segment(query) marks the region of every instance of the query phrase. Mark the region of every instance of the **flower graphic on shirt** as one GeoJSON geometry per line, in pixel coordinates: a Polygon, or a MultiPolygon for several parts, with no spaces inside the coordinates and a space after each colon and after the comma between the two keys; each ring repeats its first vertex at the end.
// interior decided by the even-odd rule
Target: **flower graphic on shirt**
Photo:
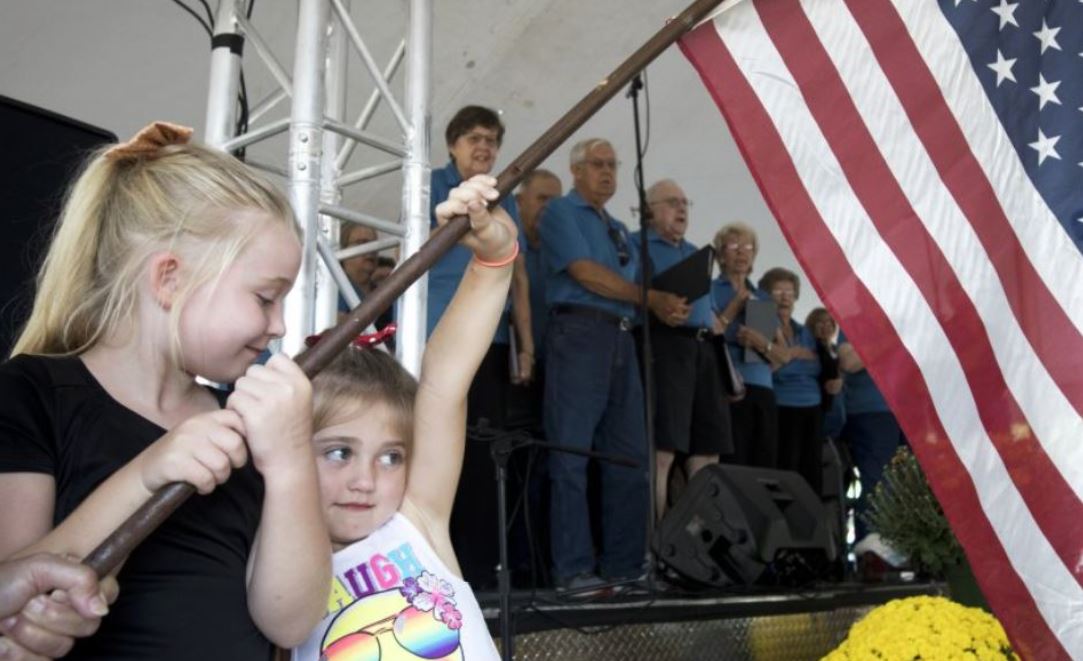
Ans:
{"type": "Polygon", "coordinates": [[[421,588],[418,584],[418,580],[413,577],[407,577],[404,581],[403,585],[400,589],[401,593],[406,599],[412,601],[421,592],[421,588]]]}
{"type": "Polygon", "coordinates": [[[440,579],[427,571],[423,571],[419,577],[405,579],[403,585],[400,589],[401,594],[419,611],[430,612],[435,620],[445,623],[449,629],[459,629],[462,625],[462,614],[456,607],[453,587],[448,581],[440,579]]]}
{"type": "Polygon", "coordinates": [[[441,607],[434,615],[437,619],[442,621],[452,630],[458,629],[462,627],[462,616],[460,611],[456,608],[454,602],[444,602],[441,607]]]}

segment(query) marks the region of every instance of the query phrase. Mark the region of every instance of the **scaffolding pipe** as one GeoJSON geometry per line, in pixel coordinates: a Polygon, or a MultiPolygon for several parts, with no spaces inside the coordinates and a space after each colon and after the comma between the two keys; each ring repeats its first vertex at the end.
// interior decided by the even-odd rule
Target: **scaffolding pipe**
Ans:
{"type": "Polygon", "coordinates": [[[381,251],[389,248],[393,248],[399,246],[400,240],[395,238],[382,239],[340,249],[335,254],[336,259],[343,261],[358,256],[381,251]]]}
{"type": "Polygon", "coordinates": [[[244,37],[236,32],[237,17],[242,10],[239,4],[242,0],[221,0],[216,13],[212,46],[204,140],[205,144],[228,151],[222,145],[233,136],[236,128],[236,112],[242,52],[244,37]]]}
{"type": "Polygon", "coordinates": [[[263,115],[288,96],[285,91],[278,87],[252,107],[249,113],[249,122],[254,123],[263,115]]]}
{"type": "Polygon", "coordinates": [[[348,11],[341,0],[330,0],[333,7],[341,23],[347,32],[354,46],[370,74],[377,88],[384,97],[384,99],[403,132],[407,130],[408,123],[401,108],[391,92],[386,80],[377,66],[375,61],[353,23],[348,11]]]}
{"type": "Polygon", "coordinates": [[[302,263],[294,286],[286,298],[285,309],[286,332],[281,348],[292,356],[304,348],[304,339],[315,332],[315,308],[318,259],[316,255],[319,231],[320,183],[323,137],[324,101],[323,71],[326,52],[326,31],[329,18],[329,6],[326,0],[300,0],[294,64],[288,166],[290,176],[288,190],[290,201],[303,235],[302,263]]]}
{"type": "MultiPolygon", "coordinates": [[[[340,223],[333,217],[321,213],[319,217],[319,249],[324,258],[320,260],[317,269],[315,312],[315,330],[320,331],[334,325],[337,320],[340,292],[348,301],[359,300],[349,279],[344,277],[340,280],[336,275],[346,276],[334,256],[333,246],[340,245],[340,223]]],[[[348,47],[342,26],[330,19],[327,31],[327,52],[325,72],[325,120],[341,121],[345,117],[347,104],[347,63],[348,47]]],[[[342,198],[341,188],[337,183],[340,172],[332,156],[341,148],[343,140],[340,134],[324,130],[321,162],[320,205],[339,205],[342,198]]],[[[345,0],[348,11],[349,0],[345,0]]],[[[350,303],[351,308],[357,303],[350,303]]]]}
{"type": "Polygon", "coordinates": [[[320,205],[320,212],[345,221],[366,226],[380,231],[402,237],[406,232],[400,224],[385,220],[379,219],[370,215],[337,205],[320,205]]]}
{"type": "Polygon", "coordinates": [[[402,147],[370,133],[356,129],[348,124],[327,117],[324,122],[324,128],[342,135],[394,156],[403,157],[406,152],[402,147]]]}
{"type": "MultiPolygon", "coordinates": [[[[354,128],[358,130],[364,130],[367,126],[378,105],[382,95],[378,88],[372,91],[363,109],[354,124],[354,128]]],[[[402,39],[383,73],[384,78],[390,82],[403,58],[406,50],[406,40],[402,39]]],[[[348,139],[336,159],[336,163],[339,168],[344,168],[357,145],[356,141],[348,139]]]]}
{"type": "Polygon", "coordinates": [[[233,151],[250,145],[265,139],[275,136],[288,130],[290,125],[290,118],[282,118],[238,136],[228,139],[221,143],[221,148],[226,151],[233,151]]]}
{"type": "MultiPolygon", "coordinates": [[[[405,137],[406,153],[403,164],[402,224],[405,231],[401,256],[404,260],[416,254],[429,237],[430,171],[430,148],[429,144],[432,42],[432,0],[409,0],[410,9],[407,42],[408,49],[406,73],[406,106],[409,119],[405,137]]],[[[404,293],[398,307],[398,336],[396,350],[398,360],[415,378],[420,375],[421,361],[426,338],[426,308],[428,275],[420,276],[404,293]]]]}
{"type": "MultiPolygon", "coordinates": [[[[292,97],[294,93],[294,86],[284,68],[275,57],[272,51],[255,28],[248,22],[243,13],[238,12],[235,17],[243,29],[245,34],[252,42],[259,56],[277,82],[284,93],[292,97]]],[[[300,17],[304,12],[304,1],[298,11],[300,32],[300,17]]],[[[295,77],[296,75],[296,64],[299,53],[295,53],[295,77]]],[[[296,46],[299,48],[301,44],[297,42],[296,46]]]]}
{"type": "Polygon", "coordinates": [[[336,182],[340,186],[345,186],[364,181],[385,174],[400,170],[403,165],[401,160],[391,161],[352,172],[341,176],[336,182]]]}

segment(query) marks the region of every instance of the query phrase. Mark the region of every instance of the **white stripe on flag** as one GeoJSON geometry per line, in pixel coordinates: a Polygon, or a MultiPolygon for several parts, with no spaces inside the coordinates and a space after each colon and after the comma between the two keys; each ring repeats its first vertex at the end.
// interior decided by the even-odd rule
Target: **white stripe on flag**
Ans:
{"type": "Polygon", "coordinates": [[[906,0],[891,0],[936,81],[971,148],[991,185],[1028,258],[1078,331],[1083,331],[1083,289],[1076,284],[1083,281],[1083,256],[1038,192],[1030,185],[1020,187],[1019,183],[1029,180],[997,115],[988,102],[984,89],[974,75],[972,65],[954,29],[933,2],[906,0]]]}
{"type": "MultiPolygon", "coordinates": [[[[943,185],[939,174],[922,145],[893,89],[880,67],[863,33],[843,3],[801,0],[806,14],[837,70],[878,148],[915,212],[943,253],[983,321],[998,366],[1016,401],[1056,469],[1063,475],[1077,497],[1083,502],[1083,443],[1083,421],[1038,358],[1011,309],[996,272],[973,228],[949,191],[943,185]]],[[[1030,187],[1027,179],[1016,183],[1017,188],[1030,187]]]]}
{"type": "Polygon", "coordinates": [[[1083,632],[1078,615],[1083,593],[1041,532],[1011,480],[982,425],[962,368],[935,316],[910,277],[859,204],[828,144],[807,108],[797,86],[767,34],[752,4],[722,16],[725,26],[715,26],[789,148],[798,174],[824,221],[846,255],[852,269],[876,299],[920,369],[939,416],[960,459],[970,474],[984,476],[973,482],[984,513],[1004,547],[1012,566],[1023,580],[1050,628],[1067,650],[1083,650],[1083,632]]]}

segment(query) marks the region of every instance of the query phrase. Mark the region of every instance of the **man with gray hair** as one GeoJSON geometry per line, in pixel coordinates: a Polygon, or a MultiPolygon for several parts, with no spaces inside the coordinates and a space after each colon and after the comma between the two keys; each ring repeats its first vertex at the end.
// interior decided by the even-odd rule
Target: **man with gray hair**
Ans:
{"type": "MultiPolygon", "coordinates": [[[[604,206],[615,192],[618,162],[612,145],[603,139],[590,139],[576,144],[571,151],[572,191],[547,203],[540,229],[550,319],[546,335],[544,418],[546,435],[549,442],[631,458],[640,463],[636,469],[605,462],[600,465],[602,480],[602,550],[596,566],[587,503],[587,458],[557,451],[550,454],[551,498],[551,546],[557,590],[580,590],[602,585],[598,572],[608,580],[635,579],[643,574],[649,501],[643,396],[631,328],[641,293],[634,279],[640,261],[624,224],[611,216],[604,206]]],[[[663,323],[678,325],[687,319],[689,307],[676,296],[651,289],[647,305],[663,323]]]]}
{"type": "MultiPolygon", "coordinates": [[[[718,462],[719,455],[733,453],[729,411],[719,379],[715,353],[712,342],[714,320],[709,293],[691,302],[690,316],[680,325],[670,325],[650,314],[654,375],[654,421],[656,445],[656,514],[660,519],[666,508],[670,472],[677,458],[681,458],[688,480],[704,466],[718,462]]],[[[662,273],[696,252],[698,248],[684,238],[688,227],[691,204],[682,188],[673,179],[664,179],[653,184],[646,192],[651,221],[647,234],[647,256],[654,274],[662,273]]],[[[632,240],[639,246],[640,234],[635,233],[632,240]]]]}

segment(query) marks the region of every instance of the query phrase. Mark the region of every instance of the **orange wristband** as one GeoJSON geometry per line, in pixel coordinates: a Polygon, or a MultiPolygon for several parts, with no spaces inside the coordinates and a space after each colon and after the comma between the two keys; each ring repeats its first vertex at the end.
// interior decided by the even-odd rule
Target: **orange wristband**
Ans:
{"type": "Polygon", "coordinates": [[[493,268],[498,268],[506,266],[514,262],[519,254],[520,250],[518,241],[516,241],[512,251],[509,256],[497,261],[486,261],[481,259],[476,255],[474,255],[474,261],[481,266],[493,268]]]}

